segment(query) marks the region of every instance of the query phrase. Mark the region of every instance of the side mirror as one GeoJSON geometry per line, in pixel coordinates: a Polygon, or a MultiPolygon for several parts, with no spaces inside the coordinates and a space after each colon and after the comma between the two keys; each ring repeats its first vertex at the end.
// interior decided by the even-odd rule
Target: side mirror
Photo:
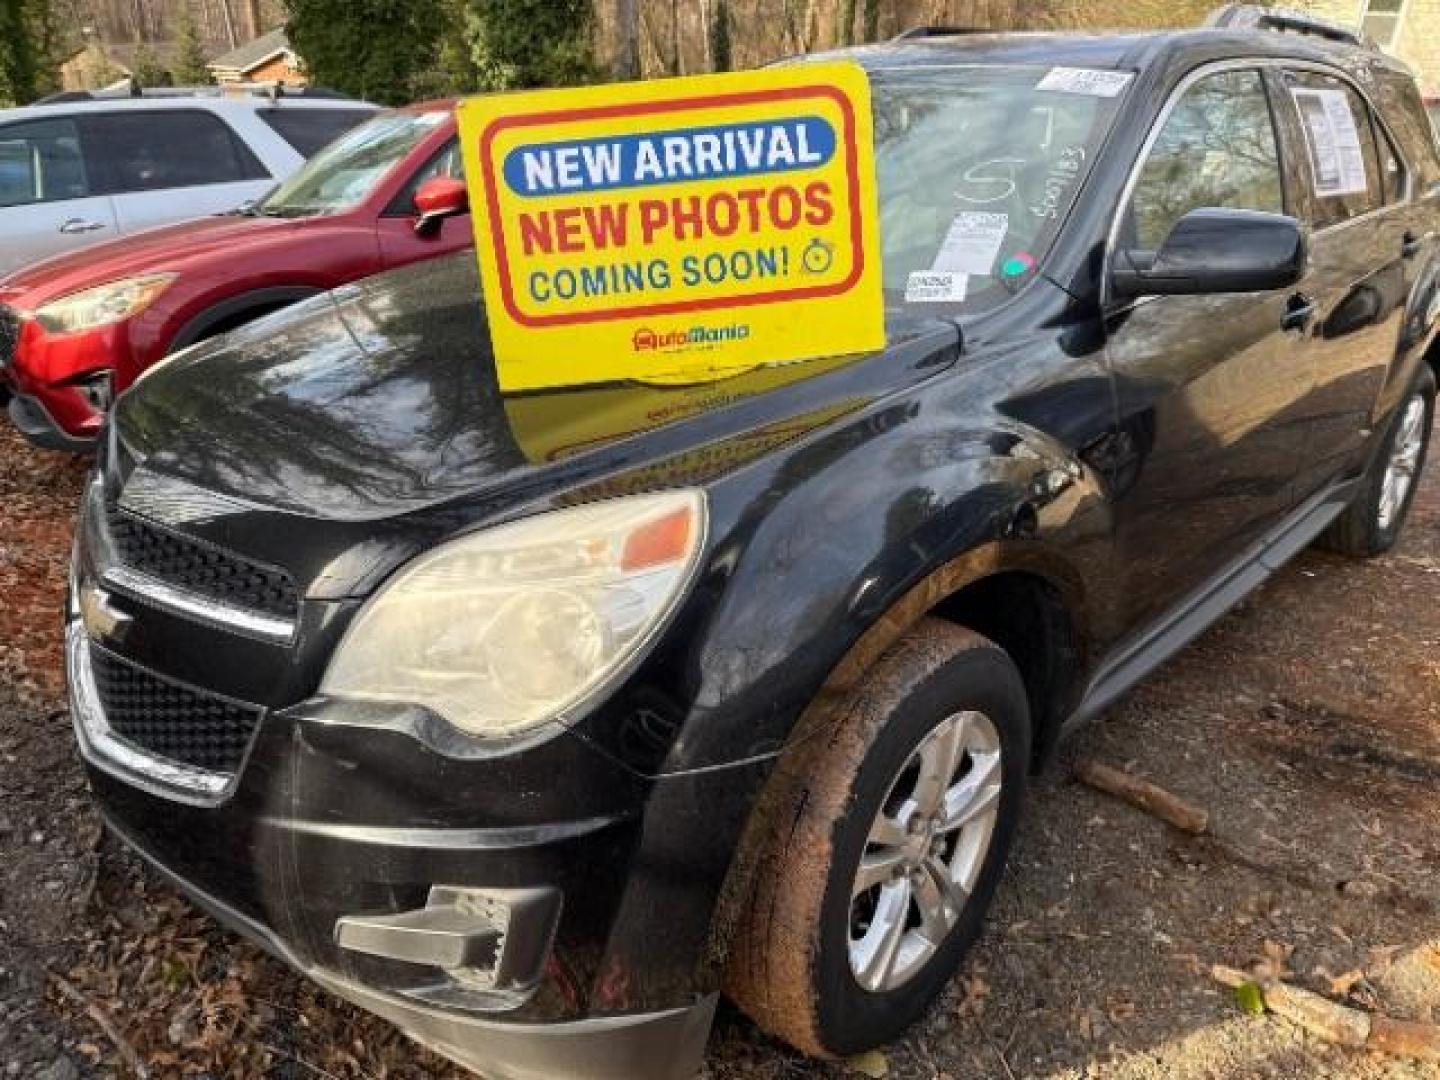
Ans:
{"type": "Polygon", "coordinates": [[[1307,239],[1296,219],[1278,214],[1234,209],[1204,208],[1191,211],[1178,221],[1158,252],[1124,250],[1116,252],[1111,275],[1112,294],[1118,297],[1264,292],[1295,285],[1305,273],[1308,255],[1307,239]]]}
{"type": "Polygon", "coordinates": [[[456,178],[437,176],[420,185],[413,199],[417,215],[414,228],[417,235],[427,237],[435,235],[445,219],[468,212],[468,191],[464,181],[456,178]]]}

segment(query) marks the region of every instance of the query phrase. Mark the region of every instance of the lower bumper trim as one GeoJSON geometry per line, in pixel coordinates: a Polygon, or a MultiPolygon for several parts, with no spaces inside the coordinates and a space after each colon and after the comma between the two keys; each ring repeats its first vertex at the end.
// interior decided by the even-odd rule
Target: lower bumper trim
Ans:
{"type": "Polygon", "coordinates": [[[709,994],[688,1005],[664,1011],[600,1017],[558,1023],[508,1023],[434,1009],[375,990],[304,962],[275,933],[177,874],[155,858],[102,808],[105,824],[167,882],[218,921],[258,945],[332,993],[394,1024],[412,1039],[456,1063],[481,1073],[487,1080],[688,1080],[700,1072],[719,994],[709,994]]]}
{"type": "Polygon", "coordinates": [[[719,995],[710,994],[693,1005],[662,1012],[596,1018],[557,1024],[501,1024],[419,1009],[384,998],[321,973],[311,973],[315,981],[333,993],[392,1022],[413,1039],[451,1060],[479,1072],[489,1080],[689,1080],[700,1071],[719,995]]]}
{"type": "Polygon", "coordinates": [[[95,451],[96,439],[71,435],[63,429],[38,399],[16,391],[8,403],[7,410],[11,421],[24,437],[35,446],[45,449],[81,454],[89,454],[95,451]]]}

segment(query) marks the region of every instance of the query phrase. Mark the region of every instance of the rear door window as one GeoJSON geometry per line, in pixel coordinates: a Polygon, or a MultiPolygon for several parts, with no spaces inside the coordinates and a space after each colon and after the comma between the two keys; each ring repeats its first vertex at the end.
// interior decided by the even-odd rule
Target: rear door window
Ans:
{"type": "Polygon", "coordinates": [[[1125,222],[1132,246],[1157,251],[1180,219],[1190,211],[1203,208],[1243,209],[1281,213],[1286,209],[1277,138],[1264,81],[1259,71],[1227,71],[1204,77],[1188,88],[1167,116],[1141,170],[1125,222]]]}
{"type": "Polygon", "coordinates": [[[373,115],[373,110],[355,109],[319,109],[289,105],[281,107],[257,110],[257,115],[299,153],[307,159],[352,128],[373,115]]]}
{"type": "Polygon", "coordinates": [[[126,113],[108,113],[85,117],[88,150],[93,166],[104,169],[107,195],[230,183],[266,178],[268,173],[225,123],[212,114],[198,110],[137,110],[126,113]]]}
{"type": "Polygon", "coordinates": [[[0,208],[88,197],[91,193],[78,127],[70,120],[57,119],[25,122],[0,126],[0,208]]]}
{"type": "Polygon", "coordinates": [[[1297,112],[1305,142],[1305,157],[1308,163],[1315,208],[1311,219],[1317,228],[1329,227],[1377,209],[1385,203],[1385,187],[1374,125],[1367,105],[1356,89],[1342,79],[1318,72],[1286,72],[1287,93],[1297,112]]]}

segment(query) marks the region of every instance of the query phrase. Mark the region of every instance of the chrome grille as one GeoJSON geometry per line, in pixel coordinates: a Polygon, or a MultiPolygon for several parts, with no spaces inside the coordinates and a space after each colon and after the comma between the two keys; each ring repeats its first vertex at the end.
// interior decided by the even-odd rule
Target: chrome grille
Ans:
{"type": "Polygon", "coordinates": [[[261,710],[179,684],[135,665],[92,643],[90,647],[90,664],[95,690],[109,731],[145,753],[214,773],[233,774],[239,770],[258,725],[261,710]]]}

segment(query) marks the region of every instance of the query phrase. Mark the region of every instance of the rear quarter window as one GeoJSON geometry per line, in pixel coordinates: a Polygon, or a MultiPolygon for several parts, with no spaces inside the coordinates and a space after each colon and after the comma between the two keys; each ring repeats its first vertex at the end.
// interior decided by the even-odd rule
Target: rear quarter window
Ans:
{"type": "Polygon", "coordinates": [[[1399,147],[1414,174],[1417,190],[1422,192],[1440,184],[1440,152],[1432,122],[1439,105],[1430,104],[1430,115],[1413,79],[1391,74],[1377,80],[1373,92],[1380,114],[1399,142],[1399,147]]]}
{"type": "Polygon", "coordinates": [[[320,109],[297,106],[286,106],[257,110],[257,115],[307,160],[325,146],[373,115],[375,110],[353,109],[320,109]]]}

